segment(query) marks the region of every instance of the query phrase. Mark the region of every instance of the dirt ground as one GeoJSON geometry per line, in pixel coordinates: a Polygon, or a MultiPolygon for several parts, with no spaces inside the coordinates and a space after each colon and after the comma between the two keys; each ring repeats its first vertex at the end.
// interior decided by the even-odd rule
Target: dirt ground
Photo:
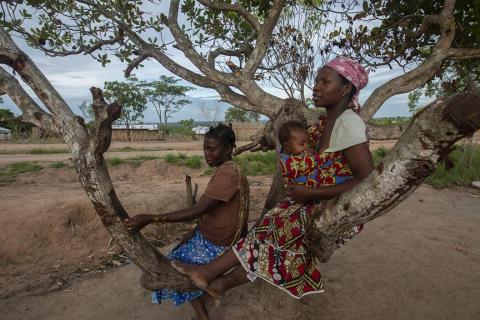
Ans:
{"type": "MultiPolygon", "coordinates": [[[[212,311],[212,319],[351,319],[480,319],[480,232],[480,191],[470,189],[436,190],[424,184],[406,200],[387,214],[367,224],[364,231],[346,246],[336,251],[330,262],[322,265],[326,292],[297,301],[259,281],[231,291],[224,300],[221,307],[212,311]]],[[[150,305],[150,294],[139,286],[140,269],[128,262],[102,226],[71,168],[62,168],[22,174],[11,184],[0,187],[0,319],[18,319],[189,319],[193,315],[188,305],[177,308],[169,303],[150,305]]],[[[111,176],[120,199],[130,213],[163,212],[182,206],[184,190],[184,174],[190,174],[203,192],[209,178],[201,175],[203,171],[168,165],[161,160],[145,161],[138,168],[125,164],[111,168],[111,176]]],[[[270,181],[270,177],[249,177],[252,197],[252,219],[259,215],[270,181]]],[[[168,245],[192,225],[180,224],[147,231],[147,237],[156,238],[159,246],[168,245]]],[[[200,144],[186,144],[174,150],[199,152],[200,144]]]]}

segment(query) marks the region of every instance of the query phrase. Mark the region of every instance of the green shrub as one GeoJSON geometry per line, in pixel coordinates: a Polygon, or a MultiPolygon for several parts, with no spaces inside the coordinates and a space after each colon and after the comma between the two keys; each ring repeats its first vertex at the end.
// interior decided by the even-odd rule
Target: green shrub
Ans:
{"type": "Polygon", "coordinates": [[[145,161],[160,159],[161,158],[157,156],[143,155],[139,155],[141,156],[137,156],[126,159],[126,160],[128,163],[132,163],[134,166],[138,166],[145,161]]]}
{"type": "Polygon", "coordinates": [[[34,162],[17,162],[6,166],[0,169],[0,184],[10,183],[14,181],[17,174],[29,172],[35,172],[40,170],[44,167],[34,162]]]}
{"type": "Polygon", "coordinates": [[[198,169],[202,167],[204,162],[203,157],[198,155],[186,156],[188,155],[180,153],[178,154],[169,154],[165,155],[164,159],[167,163],[180,166],[187,166],[194,169],[198,169]]]}
{"type": "Polygon", "coordinates": [[[111,157],[113,158],[108,158],[107,161],[107,165],[111,166],[115,166],[125,163],[125,160],[121,159],[117,157],[111,157]]]}
{"type": "Polygon", "coordinates": [[[67,149],[53,149],[37,148],[33,148],[35,149],[31,149],[29,153],[34,154],[54,154],[69,153],[69,150],[67,149]]]}
{"type": "Polygon", "coordinates": [[[185,159],[185,165],[190,168],[194,169],[198,169],[202,167],[204,160],[203,162],[203,157],[196,155],[194,155],[185,159]]]}
{"type": "Polygon", "coordinates": [[[124,152],[128,152],[137,151],[137,149],[129,146],[126,146],[121,148],[115,149],[115,151],[124,152]]]}
{"type": "Polygon", "coordinates": [[[443,188],[457,186],[470,186],[473,181],[480,180],[480,147],[476,146],[472,147],[474,149],[468,150],[467,148],[467,156],[471,152],[472,155],[471,162],[466,159],[465,158],[463,147],[457,146],[453,152],[448,156],[452,161],[454,166],[449,170],[446,169],[444,164],[439,165],[432,175],[426,178],[425,182],[437,188],[443,188]]]}
{"type": "Polygon", "coordinates": [[[215,168],[208,166],[204,171],[202,174],[204,176],[208,176],[212,175],[215,169],[215,168]]]}
{"type": "Polygon", "coordinates": [[[180,160],[179,156],[175,154],[168,154],[166,155],[165,155],[164,159],[167,163],[176,165],[179,164],[180,160]]]}
{"type": "Polygon", "coordinates": [[[57,169],[65,167],[65,164],[61,161],[57,161],[52,163],[48,166],[51,168],[57,169]]]}
{"type": "Polygon", "coordinates": [[[390,151],[386,148],[382,146],[372,152],[372,156],[374,164],[374,165],[378,165],[385,157],[388,153],[390,151]]]}
{"type": "Polygon", "coordinates": [[[253,176],[260,175],[273,175],[275,169],[276,161],[276,156],[274,151],[270,151],[266,152],[262,152],[250,153],[243,154],[234,158],[234,159],[241,167],[243,171],[247,175],[253,176]]]}

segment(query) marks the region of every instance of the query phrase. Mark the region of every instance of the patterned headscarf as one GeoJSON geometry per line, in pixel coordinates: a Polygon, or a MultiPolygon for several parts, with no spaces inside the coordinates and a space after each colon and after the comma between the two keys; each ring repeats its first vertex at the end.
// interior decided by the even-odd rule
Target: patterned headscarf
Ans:
{"type": "Polygon", "coordinates": [[[337,57],[326,64],[326,66],[331,67],[352,83],[352,84],[356,89],[356,93],[352,98],[350,102],[351,106],[355,112],[359,113],[360,109],[360,105],[358,99],[360,90],[366,86],[368,82],[368,76],[369,70],[367,70],[363,67],[356,61],[346,57],[337,57]]]}

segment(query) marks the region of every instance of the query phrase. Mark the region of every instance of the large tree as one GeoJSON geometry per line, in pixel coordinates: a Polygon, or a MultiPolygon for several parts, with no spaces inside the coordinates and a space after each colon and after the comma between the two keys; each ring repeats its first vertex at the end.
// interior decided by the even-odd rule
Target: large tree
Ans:
{"type": "MultiPolygon", "coordinates": [[[[183,290],[191,286],[189,280],[171,269],[167,259],[139,233],[129,234],[121,222],[128,216],[113,188],[103,157],[111,142],[111,123],[121,116],[121,106],[116,103],[106,104],[99,89],[92,88],[95,121],[94,130],[87,131],[82,118],[75,116],[60,95],[25,53],[20,50],[11,39],[9,32],[23,36],[29,44],[51,55],[90,54],[104,64],[109,62],[109,52],[127,63],[126,75],[147,59],[154,59],[171,72],[196,85],[216,90],[223,100],[246,111],[258,112],[271,119],[263,134],[245,148],[279,148],[275,134],[284,119],[314,120],[316,113],[306,107],[305,102],[295,96],[288,99],[277,97],[262,89],[260,73],[278,34],[276,28],[283,11],[293,9],[296,5],[312,6],[328,19],[334,15],[347,16],[347,23],[359,28],[360,35],[348,30],[343,36],[335,35],[340,42],[335,48],[348,51],[341,42],[351,43],[368,29],[355,25],[352,10],[358,14],[357,19],[369,18],[379,25],[388,17],[387,26],[399,25],[405,18],[402,7],[394,6],[398,1],[365,1],[359,6],[332,1],[259,1],[243,0],[232,3],[204,0],[171,1],[168,16],[151,9],[155,2],[127,1],[63,0],[59,1],[25,1],[25,5],[16,5],[14,0],[2,5],[5,13],[3,27],[0,31],[0,63],[13,69],[43,102],[48,112],[39,107],[9,71],[0,68],[0,90],[7,93],[22,111],[25,118],[41,127],[51,129],[61,134],[72,151],[72,157],[82,185],[107,229],[144,273],[142,283],[146,288],[173,287],[183,290]],[[167,49],[180,51],[192,64],[192,69],[177,62],[167,49]],[[179,22],[179,14],[186,19],[186,26],[179,22]],[[26,29],[25,18],[34,27],[26,29]]],[[[471,134],[480,127],[480,96],[472,92],[438,99],[416,115],[392,151],[369,177],[355,188],[336,199],[317,206],[308,231],[308,240],[320,259],[325,262],[332,255],[337,235],[359,223],[364,223],[383,214],[408,196],[435,168],[447,155],[456,141],[471,134]]],[[[362,114],[367,121],[389,97],[423,86],[438,72],[442,73],[442,65],[460,60],[464,62],[480,58],[480,46],[454,41],[463,35],[455,0],[415,2],[417,19],[412,21],[407,31],[428,39],[425,50],[414,50],[419,44],[412,45],[405,55],[393,58],[408,60],[410,56],[418,58],[408,71],[377,88],[368,99],[362,114]]],[[[270,208],[282,192],[278,170],[264,208],[270,208]]],[[[372,54],[385,61],[390,59],[389,51],[373,48],[372,54]]],[[[375,39],[380,48],[390,48],[390,36],[375,39]]],[[[464,11],[470,21],[478,21],[477,11],[464,11]]],[[[466,1],[459,1],[458,6],[465,6],[466,1]]]]}
{"type": "Polygon", "coordinates": [[[104,84],[104,90],[103,92],[106,99],[112,102],[114,101],[122,106],[122,111],[120,117],[115,121],[126,126],[127,133],[127,138],[129,142],[131,139],[130,128],[131,124],[134,124],[143,118],[143,114],[147,107],[146,95],[140,87],[136,78],[130,78],[125,81],[106,81],[104,84]]]}
{"type": "Polygon", "coordinates": [[[172,117],[174,113],[180,111],[182,107],[190,103],[190,100],[181,97],[185,97],[187,92],[193,89],[193,87],[183,86],[178,83],[182,80],[169,76],[161,75],[158,81],[142,82],[140,85],[143,89],[147,100],[153,105],[159,119],[159,130],[165,135],[168,131],[168,119],[172,117]]]}

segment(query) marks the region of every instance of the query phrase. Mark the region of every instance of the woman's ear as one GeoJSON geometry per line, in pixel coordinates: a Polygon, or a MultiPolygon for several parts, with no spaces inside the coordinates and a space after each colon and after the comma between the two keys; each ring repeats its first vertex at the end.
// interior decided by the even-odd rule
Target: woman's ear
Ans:
{"type": "Polygon", "coordinates": [[[226,154],[231,156],[233,152],[233,146],[229,146],[231,145],[225,147],[225,152],[226,154]]]}
{"type": "Polygon", "coordinates": [[[353,89],[353,85],[350,83],[344,85],[344,89],[342,94],[343,98],[344,96],[348,96],[348,98],[351,94],[353,89]]]}

